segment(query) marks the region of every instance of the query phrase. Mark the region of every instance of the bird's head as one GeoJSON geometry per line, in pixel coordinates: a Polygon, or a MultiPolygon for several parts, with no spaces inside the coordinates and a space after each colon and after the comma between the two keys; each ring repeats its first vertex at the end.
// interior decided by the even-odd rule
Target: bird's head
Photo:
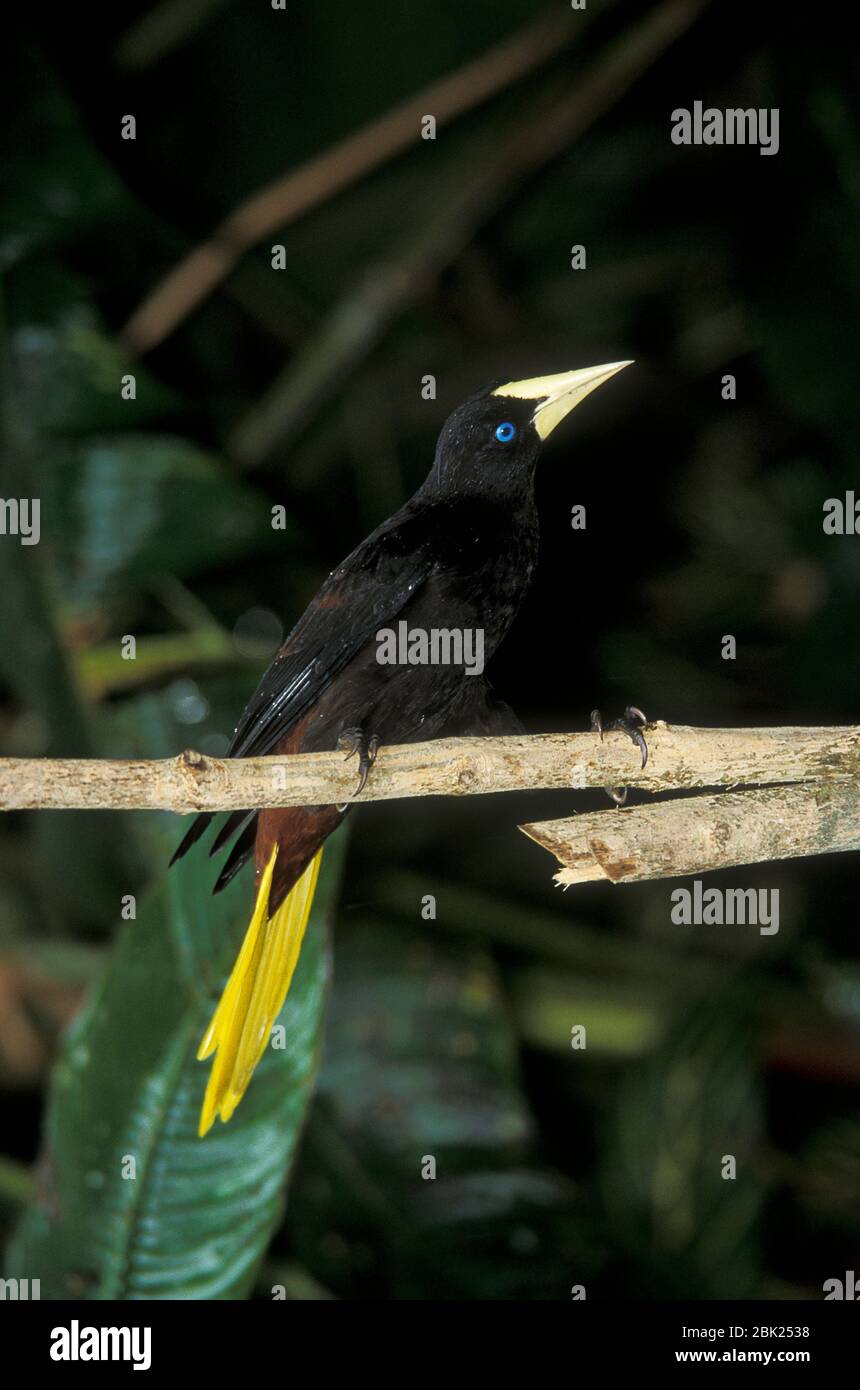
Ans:
{"type": "Polygon", "coordinates": [[[438,483],[459,490],[476,486],[481,488],[530,478],[544,442],[569,413],[598,387],[631,362],[624,361],[558,374],[496,384],[471,397],[449,416],[439,436],[434,471],[438,483]]]}

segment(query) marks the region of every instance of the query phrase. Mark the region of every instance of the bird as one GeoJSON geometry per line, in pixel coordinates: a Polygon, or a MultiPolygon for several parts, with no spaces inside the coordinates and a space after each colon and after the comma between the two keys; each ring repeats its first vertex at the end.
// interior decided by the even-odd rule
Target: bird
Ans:
{"type": "MultiPolygon", "coordinates": [[[[331,572],[272,660],[236,726],[227,757],[247,757],[338,750],[358,759],[357,789],[347,804],[240,810],[230,814],[213,840],[210,855],[234,842],[213,889],[218,892],[254,857],[255,903],[243,944],[197,1053],[200,1061],[213,1057],[200,1116],[199,1133],[203,1138],[217,1118],[227,1123],[246,1090],[289,990],[311,908],[324,844],[364,789],[380,745],[428,740],[443,734],[508,732],[521,727],[475,662],[382,660],[380,634],[406,622],[409,633],[481,633],[483,661],[491,657],[505,636],[529,588],[538,555],[539,528],[535,499],[535,471],[545,441],[577,405],[631,362],[622,362],[490,385],[457,407],[442,426],[429,475],[411,498],[331,572]]],[[[171,859],[174,864],[202,837],[213,817],[208,813],[197,816],[171,859]]]]}

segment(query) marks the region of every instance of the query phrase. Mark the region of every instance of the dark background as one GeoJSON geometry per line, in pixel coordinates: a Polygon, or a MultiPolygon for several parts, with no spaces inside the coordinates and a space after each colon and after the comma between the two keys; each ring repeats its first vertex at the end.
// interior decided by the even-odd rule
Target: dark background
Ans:
{"type": "MultiPolygon", "coordinates": [[[[535,19],[537,7],[521,3],[308,5],[173,0],[85,17],[65,6],[15,21],[3,64],[7,193],[0,222],[7,443],[3,495],[43,497],[43,545],[4,551],[0,731],[6,755],[152,752],[142,734],[156,709],[171,746],[219,752],[271,651],[328,571],[423,480],[445,414],[484,383],[632,357],[637,364],[595,395],[554,438],[539,471],[542,557],[531,595],[489,674],[530,731],[584,729],[594,704],[612,716],[630,701],[671,722],[721,726],[856,722],[859,539],[824,536],[821,504],[856,484],[860,407],[856,381],[860,167],[854,49],[828,9],[712,5],[631,84],[618,83],[581,136],[490,189],[461,233],[462,194],[524,126],[559,106],[613,52],[630,52],[647,6],[591,4],[580,40],[537,69],[265,239],[159,347],[131,362],[121,335],[127,318],[164,275],[250,194],[535,19]],[[669,113],[695,102],[780,109],[780,152],[672,145],[669,113]],[[377,322],[360,286],[385,281],[419,257],[420,270],[377,322]],[[274,381],[283,425],[271,445],[250,458],[244,445],[274,381]],[[341,361],[329,326],[352,304],[357,341],[341,361]],[[267,518],[273,503],[287,507],[289,531],[273,534],[267,518]],[[137,401],[120,402],[116,382],[136,371],[137,401]],[[587,246],[587,270],[569,269],[572,244],[587,246]],[[287,270],[270,269],[271,243],[286,246],[287,270]],[[137,116],[137,140],[119,139],[123,114],[137,116]],[[120,660],[120,638],[137,637],[138,660],[120,660]],[[575,503],[587,506],[586,532],[569,528],[575,503]],[[721,399],[723,374],[737,377],[737,401],[721,399]],[[725,633],[737,637],[737,661],[720,659],[725,633]],[[436,375],[438,399],[421,399],[423,374],[436,375]]],[[[856,861],[850,856],[742,869],[710,882],[781,889],[781,932],[672,926],[668,883],[556,892],[551,861],[516,824],[607,805],[599,793],[534,794],[368,806],[353,821],[334,939],[335,980],[323,1073],[270,1261],[295,1296],[563,1298],[580,1282],[593,1297],[820,1297],[822,1281],[856,1267],[860,1154],[856,861]],[[416,1188],[416,1154],[444,1152],[444,1181],[416,1188]],[[570,1051],[573,1024],[588,1024],[588,1051],[570,1051]],[[738,1180],[720,1180],[722,1154],[738,1156],[738,1180]],[[437,921],[419,915],[426,893],[437,896],[437,921]]],[[[128,816],[7,816],[0,827],[0,1085],[4,1091],[0,1202],[10,1224],[26,1194],[55,1039],[108,948],[118,898],[162,870],[138,852],[128,816]]]]}

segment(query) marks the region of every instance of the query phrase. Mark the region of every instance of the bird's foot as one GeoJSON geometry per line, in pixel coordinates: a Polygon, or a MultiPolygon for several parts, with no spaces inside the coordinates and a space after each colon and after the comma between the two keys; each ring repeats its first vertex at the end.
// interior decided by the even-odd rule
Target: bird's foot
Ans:
{"type": "Polygon", "coordinates": [[[359,777],[356,789],[349,801],[336,808],[342,813],[361,793],[366,785],[369,773],[376,759],[380,743],[379,737],[375,735],[368,736],[361,727],[356,726],[344,730],[338,738],[337,747],[339,751],[345,751],[347,758],[358,755],[359,761],[358,767],[359,777]]]}
{"type": "MultiPolygon", "coordinates": [[[[643,732],[649,722],[642,710],[629,704],[625,709],[623,715],[606,726],[607,730],[620,730],[626,733],[640,750],[642,769],[646,766],[648,754],[647,744],[643,732]]],[[[609,797],[619,806],[625,804],[628,788],[605,786],[604,789],[609,797]]],[[[592,730],[598,732],[602,742],[604,729],[600,711],[596,709],[591,712],[590,722],[592,730]]]]}

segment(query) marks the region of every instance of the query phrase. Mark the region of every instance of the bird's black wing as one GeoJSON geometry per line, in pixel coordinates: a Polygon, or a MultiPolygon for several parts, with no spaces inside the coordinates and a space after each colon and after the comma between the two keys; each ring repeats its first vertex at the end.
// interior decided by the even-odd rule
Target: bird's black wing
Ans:
{"type": "MultiPolygon", "coordinates": [[[[426,515],[409,504],[364,541],[326,580],[268,668],[240,718],[227,753],[229,757],[264,756],[270,753],[313,706],[340,672],[381,627],[391,622],[426,582],[437,562],[426,515]]],[[[245,852],[241,862],[225,864],[235,872],[250,854],[253,842],[245,822],[255,814],[251,811],[233,814],[212,848],[221,848],[232,832],[245,825],[241,840],[245,852]]],[[[170,862],[175,862],[202,836],[213,817],[208,813],[196,817],[170,862]]]]}
{"type": "Polygon", "coordinates": [[[363,646],[373,640],[378,629],[393,620],[426,582],[436,562],[424,518],[407,508],[375,531],[328,577],[260,681],[237,726],[227,756],[262,756],[270,752],[316,702],[334,679],[363,646]]]}

